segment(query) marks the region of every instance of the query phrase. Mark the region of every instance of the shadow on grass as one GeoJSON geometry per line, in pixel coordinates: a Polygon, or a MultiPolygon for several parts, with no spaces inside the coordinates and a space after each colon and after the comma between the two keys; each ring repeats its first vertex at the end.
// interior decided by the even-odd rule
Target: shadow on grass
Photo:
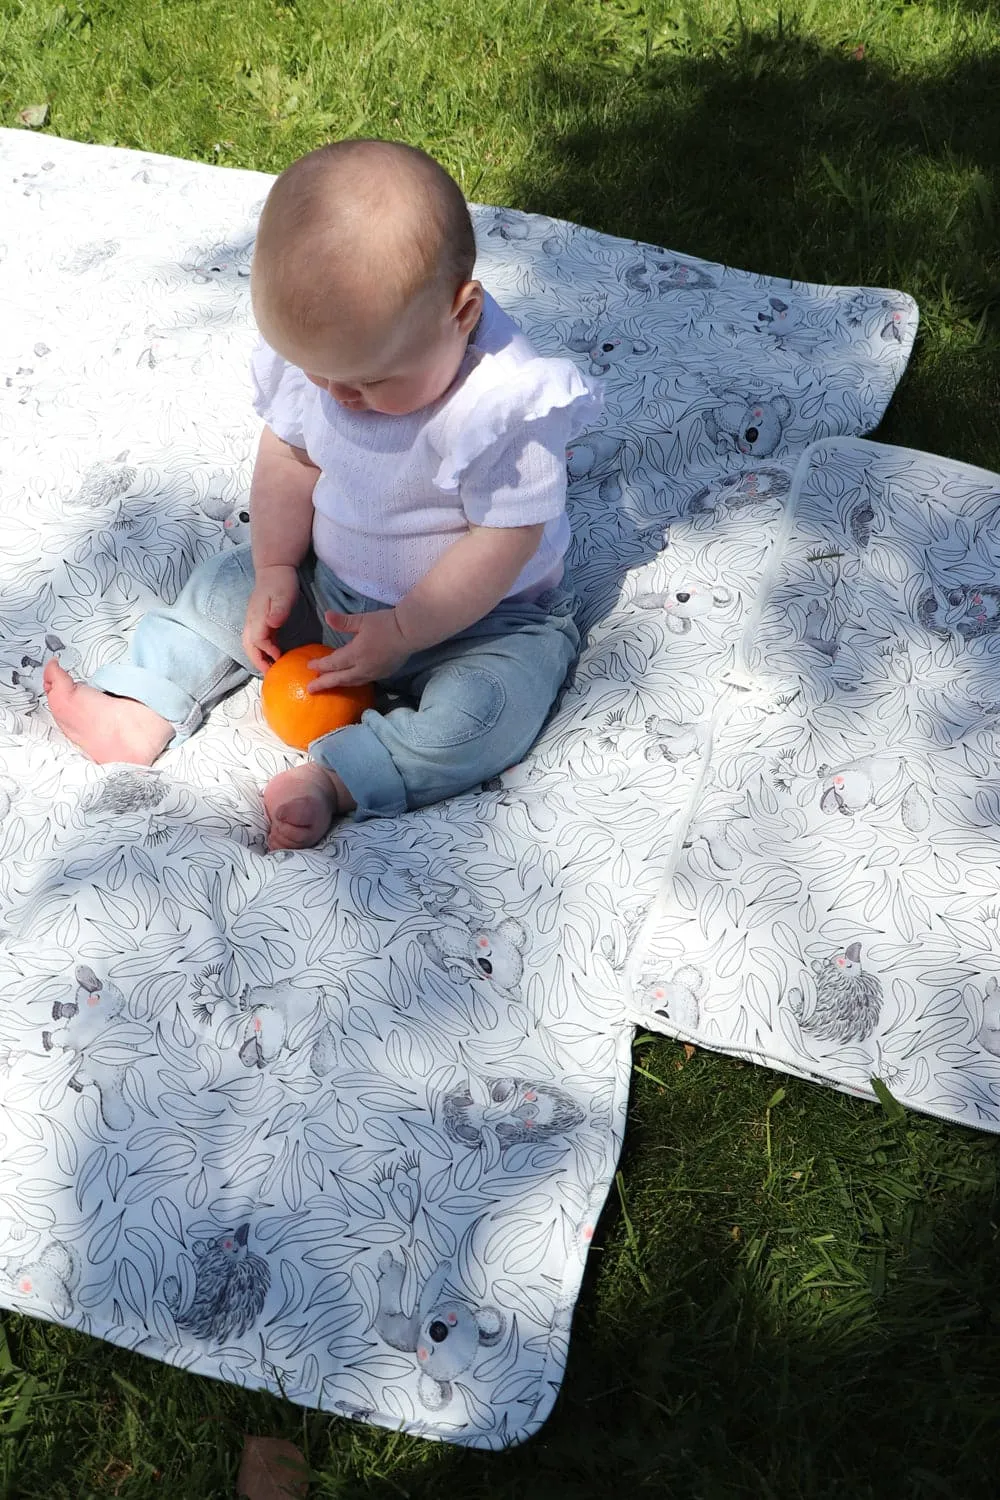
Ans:
{"type": "Polygon", "coordinates": [[[897,287],[920,301],[924,328],[909,374],[878,435],[884,439],[1000,469],[1000,129],[1000,56],[959,58],[948,70],[909,76],[790,35],[744,33],[729,50],[714,56],[657,56],[627,73],[565,74],[549,67],[539,81],[558,114],[574,122],[559,135],[539,139],[512,192],[516,206],[576,220],[603,230],[762,273],[837,284],[897,287]]]}

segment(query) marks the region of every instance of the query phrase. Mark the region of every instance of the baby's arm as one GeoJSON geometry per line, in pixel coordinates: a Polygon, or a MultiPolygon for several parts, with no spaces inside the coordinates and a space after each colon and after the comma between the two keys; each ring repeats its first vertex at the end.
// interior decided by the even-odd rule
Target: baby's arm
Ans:
{"type": "Polygon", "coordinates": [[[326,614],[333,629],[353,633],[353,639],[331,656],[316,659],[323,662],[322,674],[310,687],[317,691],[391,676],[413,653],[452,637],[490,612],[504,597],[540,544],[545,523],[519,527],[474,526],[453,545],[394,608],[356,616],[326,614]]]}
{"type": "Polygon", "coordinates": [[[250,488],[251,546],[255,572],[255,586],[248,605],[242,643],[250,661],[262,672],[280,655],[274,633],[287,620],[298,593],[297,565],[306,556],[311,540],[313,517],[313,492],[320,472],[303,451],[279,439],[268,426],[262,432],[250,488]]]}

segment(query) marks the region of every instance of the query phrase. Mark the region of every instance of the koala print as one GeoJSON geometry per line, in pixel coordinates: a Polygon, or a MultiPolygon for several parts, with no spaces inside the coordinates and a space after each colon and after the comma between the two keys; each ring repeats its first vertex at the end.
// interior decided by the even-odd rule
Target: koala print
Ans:
{"type": "Polygon", "coordinates": [[[179,1329],[188,1331],[198,1338],[220,1345],[242,1337],[253,1325],[262,1312],[270,1284],[270,1267],[265,1259],[248,1249],[250,1223],[243,1223],[236,1230],[193,1243],[194,1286],[183,1291],[180,1279],[170,1276],[164,1282],[164,1298],[179,1329]]]}
{"type": "Polygon", "coordinates": [[[789,1005],[802,1030],[821,1040],[843,1043],[864,1042],[876,1028],[881,1012],[883,994],[881,982],[862,968],[860,943],[854,942],[833,955],[811,961],[812,981],[808,998],[796,987],[788,992],[789,1005]]]}
{"type": "Polygon", "coordinates": [[[1000,987],[995,977],[991,977],[988,981],[981,999],[981,1017],[975,1037],[977,1044],[994,1057],[1000,1057],[1000,987]]]}
{"type": "Polygon", "coordinates": [[[46,632],[43,646],[40,650],[26,652],[21,655],[19,663],[10,673],[11,684],[22,688],[29,694],[33,704],[38,702],[43,692],[43,675],[45,666],[49,660],[57,658],[67,671],[73,672],[78,671],[82,663],[82,658],[78,650],[67,646],[56,633],[46,632]]]}
{"type": "Polygon", "coordinates": [[[232,501],[228,501],[218,495],[209,495],[200,501],[200,507],[203,513],[211,519],[223,522],[223,541],[226,545],[237,547],[250,540],[250,512],[246,505],[232,501]]]}
{"type": "Polygon", "coordinates": [[[529,238],[530,232],[530,225],[525,219],[498,209],[495,215],[495,221],[491,228],[486,232],[488,237],[496,236],[507,242],[523,241],[529,238]]]}
{"type": "Polygon", "coordinates": [[[584,1112],[568,1093],[552,1085],[510,1077],[481,1079],[470,1077],[468,1086],[444,1096],[442,1121],[446,1132],[455,1143],[480,1148],[488,1132],[493,1132],[503,1149],[526,1142],[537,1142],[567,1133],[584,1121],[584,1112]]]}
{"type": "Polygon", "coordinates": [[[524,967],[523,953],[527,945],[527,932],[520,922],[514,919],[505,919],[495,928],[476,928],[461,926],[454,917],[442,917],[442,925],[418,938],[427,956],[442,967],[454,978],[466,978],[481,982],[490,982],[496,989],[509,996],[515,995],[519,989],[524,967]]]}
{"type": "Polygon", "coordinates": [[[705,985],[705,977],[701,970],[691,965],[681,965],[671,978],[659,978],[648,984],[642,993],[642,1003],[645,1010],[663,1017],[669,1023],[684,1031],[697,1032],[700,1023],[701,999],[705,985]]]}
{"type": "Polygon", "coordinates": [[[181,264],[182,269],[189,273],[195,281],[201,284],[249,279],[253,250],[253,239],[241,244],[221,244],[206,249],[196,248],[181,264]]]}
{"type": "MultiPolygon", "coordinates": [[[[644,758],[649,764],[663,759],[674,764],[698,750],[702,738],[697,725],[670,720],[656,715],[648,715],[641,728],[647,740],[642,750],[644,758]]],[[[613,753],[622,752],[622,740],[637,733],[639,726],[626,721],[622,712],[616,712],[606,716],[596,743],[600,750],[613,753]]]]}
{"type": "Polygon", "coordinates": [[[691,584],[682,587],[661,592],[639,593],[631,602],[640,609],[662,611],[667,628],[672,634],[685,635],[691,631],[693,621],[705,618],[734,601],[729,589],[691,584]]]}
{"type": "Polygon", "coordinates": [[[579,319],[574,322],[567,343],[569,348],[575,352],[587,354],[590,360],[589,372],[594,375],[607,375],[614,367],[632,365],[635,361],[656,352],[653,346],[646,340],[612,332],[601,335],[583,320],[579,319]]]}
{"type": "Polygon", "coordinates": [[[791,305],[780,298],[772,296],[768,300],[766,308],[757,312],[754,328],[759,335],[772,340],[776,347],[804,354],[812,353],[819,344],[828,341],[830,335],[827,329],[814,325],[801,305],[791,305]]]}
{"type": "Polygon", "coordinates": [[[418,1396],[428,1410],[439,1411],[453,1399],[453,1381],[473,1367],[481,1350],[495,1346],[505,1333],[506,1319],[494,1306],[472,1307],[465,1298],[445,1297],[445,1287],[452,1269],[446,1262],[439,1265],[427,1281],[411,1314],[404,1313],[401,1299],[407,1265],[386,1251],[379,1258],[378,1306],[373,1325],[382,1340],[391,1347],[416,1356],[419,1371],[418,1396]]]}
{"type": "Polygon", "coordinates": [[[808,645],[831,661],[835,660],[840,648],[840,642],[831,620],[831,611],[826,603],[813,599],[806,608],[802,639],[808,645]]]}
{"type": "Polygon", "coordinates": [[[533,832],[552,832],[558,824],[558,814],[546,799],[545,793],[557,784],[536,761],[519,763],[483,784],[482,793],[495,793],[497,803],[505,808],[519,807],[533,832]]]}
{"type": "Polygon", "coordinates": [[[683,848],[690,848],[699,840],[704,840],[712,863],[718,869],[730,872],[739,869],[741,862],[740,856],[728,842],[728,823],[722,819],[694,821],[689,827],[683,840],[683,848]]]}
{"type": "MultiPolygon", "coordinates": [[[[288,983],[258,987],[245,986],[238,1001],[237,1041],[242,1038],[238,1056],[245,1067],[261,1070],[278,1059],[297,1052],[308,1044],[309,1071],[316,1077],[326,1076],[336,1064],[337,1054],[336,1032],[323,1007],[324,993],[323,989],[302,989],[288,983]]],[[[203,1001],[195,1012],[203,1022],[213,1013],[203,1001]]]]}
{"type": "Polygon", "coordinates": [[[52,1020],[63,1024],[42,1032],[42,1047],[47,1054],[60,1048],[79,1059],[67,1086],[78,1092],[91,1085],[97,1090],[101,1115],[106,1127],[116,1131],[128,1129],[134,1121],[134,1111],[125,1098],[123,1088],[126,1075],[133,1062],[107,1062],[102,1059],[102,1048],[112,1052],[117,1058],[124,1047],[138,1058],[138,1044],[148,1038],[148,1028],[139,1025],[128,1015],[124,993],[110,981],[101,981],[88,966],[81,965],[76,968],[76,989],[73,1001],[53,1003],[52,1020]]]}
{"type": "Polygon", "coordinates": [[[624,440],[604,433],[580,434],[567,451],[567,471],[570,479],[598,479],[614,471],[624,453],[625,445],[624,440]]]}
{"type": "Polygon", "coordinates": [[[749,399],[739,390],[727,388],[714,391],[721,404],[705,414],[704,420],[706,432],[720,455],[733,451],[757,458],[766,457],[775,452],[782,442],[783,432],[792,415],[791,402],[781,393],[767,400],[760,398],[749,399]]]}
{"type": "Polygon", "coordinates": [[[917,621],[927,630],[944,640],[957,634],[965,644],[993,634],[1000,628],[1000,588],[991,585],[973,586],[960,585],[939,590],[932,586],[923,592],[917,601],[916,610],[917,621]]]}
{"type": "Polygon", "coordinates": [[[6,1294],[27,1311],[36,1311],[41,1306],[48,1308],[59,1318],[67,1318],[74,1312],[74,1294],[79,1281],[80,1270],[78,1258],[73,1250],[59,1240],[52,1240],[35,1257],[23,1260],[12,1256],[4,1257],[5,1263],[0,1271],[0,1280],[6,1294]]]}
{"type": "Polygon", "coordinates": [[[930,822],[930,809],[920,790],[906,775],[906,762],[902,757],[874,756],[857,760],[835,768],[821,767],[819,771],[821,782],[820,809],[825,814],[851,817],[869,808],[885,807],[897,799],[903,787],[899,808],[901,820],[909,831],[916,833],[925,831],[930,822]]]}

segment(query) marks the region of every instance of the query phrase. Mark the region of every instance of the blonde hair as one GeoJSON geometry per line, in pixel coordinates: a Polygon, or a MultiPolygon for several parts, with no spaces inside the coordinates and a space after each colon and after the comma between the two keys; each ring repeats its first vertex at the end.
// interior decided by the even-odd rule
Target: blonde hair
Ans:
{"type": "Polygon", "coordinates": [[[399,309],[428,293],[452,296],[472,275],[476,252],[474,233],[465,198],[454,179],[427,153],[403,143],[353,138],[325,145],[295,161],[275,180],[262,211],[253,260],[251,290],[259,322],[263,311],[297,333],[314,332],[340,320],[374,285],[389,308],[399,309]]]}

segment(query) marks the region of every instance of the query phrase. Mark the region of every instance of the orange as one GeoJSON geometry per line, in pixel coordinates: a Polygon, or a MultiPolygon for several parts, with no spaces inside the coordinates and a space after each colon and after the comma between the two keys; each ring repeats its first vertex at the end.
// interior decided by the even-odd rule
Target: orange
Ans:
{"type": "Polygon", "coordinates": [[[307,692],[307,685],[320,674],[309,669],[308,662],[328,654],[331,649],[321,644],[306,644],[284,653],[265,673],[261,689],[261,703],[264,716],[271,729],[288,745],[304,751],[314,739],[361,719],[363,711],[374,706],[375,694],[372,685],[343,686],[313,694],[307,692]]]}

